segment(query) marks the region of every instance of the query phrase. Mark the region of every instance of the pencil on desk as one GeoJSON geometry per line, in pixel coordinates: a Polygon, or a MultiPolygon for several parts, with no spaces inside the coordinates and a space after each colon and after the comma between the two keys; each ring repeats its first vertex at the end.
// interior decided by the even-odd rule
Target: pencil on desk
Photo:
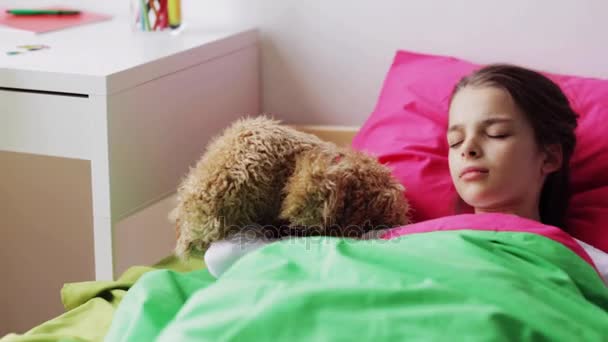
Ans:
{"type": "Polygon", "coordinates": [[[17,9],[8,9],[5,11],[6,13],[18,16],[27,16],[50,15],[58,15],[56,16],[65,15],[77,15],[81,13],[79,10],[72,10],[50,9],[26,9],[21,8],[17,9]]]}

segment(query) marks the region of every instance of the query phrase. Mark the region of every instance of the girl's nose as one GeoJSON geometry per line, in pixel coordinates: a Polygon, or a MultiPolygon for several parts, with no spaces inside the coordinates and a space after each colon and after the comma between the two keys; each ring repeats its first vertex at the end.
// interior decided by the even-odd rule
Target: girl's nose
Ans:
{"type": "Polygon", "coordinates": [[[476,145],[473,141],[469,141],[465,146],[464,145],[460,155],[464,158],[477,158],[481,157],[481,150],[477,144],[476,145]]]}
{"type": "Polygon", "coordinates": [[[471,157],[476,157],[478,153],[476,153],[478,152],[474,150],[470,150],[468,151],[464,151],[460,154],[464,157],[466,156],[471,157]]]}

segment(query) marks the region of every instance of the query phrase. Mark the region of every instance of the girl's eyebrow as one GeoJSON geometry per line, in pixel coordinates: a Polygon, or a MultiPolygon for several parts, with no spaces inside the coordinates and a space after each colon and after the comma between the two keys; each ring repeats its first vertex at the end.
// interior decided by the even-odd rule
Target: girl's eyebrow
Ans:
{"type": "MultiPolygon", "coordinates": [[[[489,126],[498,123],[512,122],[514,120],[510,118],[498,117],[492,117],[484,120],[480,123],[484,126],[489,126]]],[[[449,127],[448,132],[456,131],[462,129],[463,126],[460,124],[456,124],[449,127]]]]}
{"type": "Polygon", "coordinates": [[[514,121],[514,120],[510,118],[500,117],[492,117],[494,118],[489,118],[482,121],[482,124],[486,126],[488,126],[497,123],[511,122],[514,121]]]}

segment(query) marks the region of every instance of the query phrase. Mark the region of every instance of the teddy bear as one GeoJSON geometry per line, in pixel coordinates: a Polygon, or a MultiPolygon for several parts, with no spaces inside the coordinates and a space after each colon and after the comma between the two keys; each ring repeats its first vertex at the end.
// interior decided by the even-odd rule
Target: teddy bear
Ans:
{"type": "Polygon", "coordinates": [[[404,188],[391,174],[390,169],[365,153],[324,141],[314,135],[298,131],[267,115],[239,119],[211,140],[199,161],[188,172],[178,187],[176,204],[169,217],[175,223],[177,238],[175,253],[178,257],[202,256],[211,243],[228,238],[245,227],[256,227],[268,238],[317,235],[359,238],[370,231],[404,225],[409,222],[409,207],[404,188]]]}

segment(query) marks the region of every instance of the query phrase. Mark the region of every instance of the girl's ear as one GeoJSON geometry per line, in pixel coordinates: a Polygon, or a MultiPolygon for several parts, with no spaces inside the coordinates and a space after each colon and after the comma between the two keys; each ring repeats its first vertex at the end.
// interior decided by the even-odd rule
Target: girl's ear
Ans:
{"type": "Polygon", "coordinates": [[[542,171],[543,175],[546,175],[559,170],[562,166],[563,162],[563,153],[561,144],[552,144],[545,147],[544,152],[544,158],[541,171],[542,171]]]}

